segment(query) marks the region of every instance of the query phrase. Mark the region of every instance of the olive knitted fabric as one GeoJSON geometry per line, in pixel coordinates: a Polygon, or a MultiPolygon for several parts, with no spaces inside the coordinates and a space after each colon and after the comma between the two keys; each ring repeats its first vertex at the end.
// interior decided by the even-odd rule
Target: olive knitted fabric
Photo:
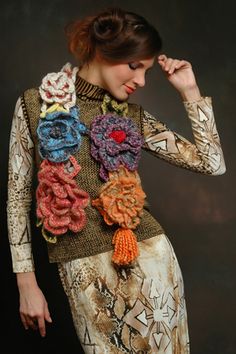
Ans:
{"type": "MultiPolygon", "coordinates": [[[[87,216],[87,223],[84,229],[77,234],[70,232],[58,237],[57,243],[53,244],[47,242],[49,259],[50,263],[57,262],[63,262],[75,259],[89,256],[108,251],[113,250],[112,240],[114,233],[119,225],[107,226],[98,210],[89,204],[85,209],[87,216]]],[[[90,197],[90,201],[98,197],[100,188],[104,183],[99,176],[99,164],[92,157],[90,151],[90,138],[86,134],[82,139],[82,144],[78,154],[74,155],[81,166],[81,170],[76,178],[79,188],[89,193],[90,197]]],[[[80,107],[80,121],[89,127],[95,116],[102,114],[101,106],[105,90],[93,85],[78,77],[76,83],[77,100],[76,104],[80,107]]],[[[37,126],[40,114],[40,110],[42,102],[37,88],[33,88],[25,91],[23,95],[23,108],[26,119],[29,125],[30,130],[35,146],[35,162],[38,169],[41,159],[38,152],[37,126]]],[[[140,223],[134,231],[138,241],[150,238],[165,232],[148,210],[144,206],[144,212],[140,223]]],[[[129,110],[128,117],[132,118],[142,134],[142,109],[139,105],[133,104],[128,105],[129,110]]]]}

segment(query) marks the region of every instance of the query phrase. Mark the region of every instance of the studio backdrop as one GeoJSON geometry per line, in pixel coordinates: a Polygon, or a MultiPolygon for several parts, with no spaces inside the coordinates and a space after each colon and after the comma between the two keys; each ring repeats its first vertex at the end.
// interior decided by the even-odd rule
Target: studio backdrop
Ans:
{"type": "MultiPolygon", "coordinates": [[[[234,354],[236,349],[235,322],[236,309],[235,300],[236,285],[235,280],[236,239],[235,234],[236,225],[235,200],[236,193],[235,182],[235,91],[236,87],[235,72],[235,15],[236,7],[233,0],[222,1],[154,0],[146,1],[122,0],[118,1],[66,0],[35,1],[31,0],[2,0],[0,6],[1,114],[0,122],[1,184],[1,229],[0,246],[1,322],[4,329],[1,331],[0,352],[6,354],[14,353],[21,354],[44,353],[77,354],[83,352],[78,343],[69,310],[69,306],[57,276],[55,264],[49,264],[45,243],[35,225],[35,212],[32,208],[32,233],[38,281],[47,298],[54,324],[47,326],[47,337],[42,339],[37,332],[24,330],[19,317],[18,292],[12,266],[7,231],[6,205],[7,201],[7,176],[9,144],[9,137],[13,113],[17,99],[25,89],[39,86],[42,78],[48,72],[59,71],[66,62],[76,64],[67,49],[64,27],[69,21],[114,5],[143,15],[158,29],[163,40],[163,52],[168,56],[191,61],[202,95],[212,97],[215,116],[225,158],[227,171],[224,175],[215,177],[199,174],[170,165],[146,152],[142,155],[140,171],[151,212],[162,225],[176,252],[183,274],[188,315],[191,350],[191,354],[234,354]]],[[[142,105],[146,110],[165,123],[173,130],[193,141],[191,129],[181,98],[164,77],[159,67],[156,65],[147,77],[146,86],[132,96],[131,101],[142,105]]]]}

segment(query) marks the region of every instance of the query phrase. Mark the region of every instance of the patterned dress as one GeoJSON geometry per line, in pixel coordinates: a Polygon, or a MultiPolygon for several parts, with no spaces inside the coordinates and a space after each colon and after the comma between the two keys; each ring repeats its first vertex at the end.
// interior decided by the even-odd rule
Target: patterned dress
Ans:
{"type": "MultiPolygon", "coordinates": [[[[173,249],[165,233],[139,242],[139,257],[133,266],[122,268],[111,266],[112,251],[105,252],[87,257],[75,259],[71,261],[58,263],[58,269],[64,289],[69,301],[75,327],[85,353],[142,353],[185,354],[189,353],[189,340],[183,281],[181,271],[173,249]]],[[[178,134],[172,131],[145,110],[143,117],[143,126],[144,148],[157,156],[177,166],[201,173],[215,175],[223,174],[225,170],[224,159],[215,123],[211,100],[208,96],[196,102],[183,102],[192,126],[195,144],[188,141],[178,134]]],[[[34,159],[34,144],[27,121],[22,96],[16,103],[11,132],[9,160],[8,227],[14,273],[33,271],[34,267],[32,251],[29,213],[32,199],[31,191],[34,159]]],[[[95,101],[104,94],[104,90],[77,77],[76,86],[76,95],[84,100],[95,101]]]]}

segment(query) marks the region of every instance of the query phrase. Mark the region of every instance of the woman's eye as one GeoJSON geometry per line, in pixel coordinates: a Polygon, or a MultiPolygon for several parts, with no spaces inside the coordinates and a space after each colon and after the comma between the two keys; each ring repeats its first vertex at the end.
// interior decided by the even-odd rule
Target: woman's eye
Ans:
{"type": "Polygon", "coordinates": [[[130,69],[133,70],[137,69],[138,68],[138,64],[136,63],[128,63],[130,69]]]}

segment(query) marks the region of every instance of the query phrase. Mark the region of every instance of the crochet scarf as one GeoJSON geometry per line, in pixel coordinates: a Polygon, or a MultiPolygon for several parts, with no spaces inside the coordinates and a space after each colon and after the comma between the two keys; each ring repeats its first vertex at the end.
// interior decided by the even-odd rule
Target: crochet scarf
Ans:
{"type": "Polygon", "coordinates": [[[65,234],[69,231],[77,233],[85,227],[87,221],[85,209],[89,202],[100,212],[106,224],[110,225],[117,224],[118,228],[115,232],[112,242],[114,246],[112,261],[119,266],[131,265],[138,255],[138,246],[134,230],[140,222],[146,196],[142,189],[141,182],[137,171],[143,143],[143,138],[131,118],[127,117],[128,111],[128,102],[118,103],[106,93],[101,106],[102,114],[94,117],[90,127],[85,126],[80,120],[80,110],[76,103],[76,97],[75,82],[78,69],[73,67],[68,62],[59,72],[47,74],[42,81],[39,92],[42,99],[41,112],[37,130],[39,145],[39,153],[42,159],[38,174],[38,186],[36,191],[38,224],[42,229],[42,234],[47,242],[56,243],[59,236],[65,234]],[[91,144],[91,155],[100,165],[99,176],[104,182],[97,199],[90,200],[88,193],[80,188],[75,180],[76,175],[80,172],[81,167],[73,155],[79,151],[84,134],[89,136],[91,144]]]}

